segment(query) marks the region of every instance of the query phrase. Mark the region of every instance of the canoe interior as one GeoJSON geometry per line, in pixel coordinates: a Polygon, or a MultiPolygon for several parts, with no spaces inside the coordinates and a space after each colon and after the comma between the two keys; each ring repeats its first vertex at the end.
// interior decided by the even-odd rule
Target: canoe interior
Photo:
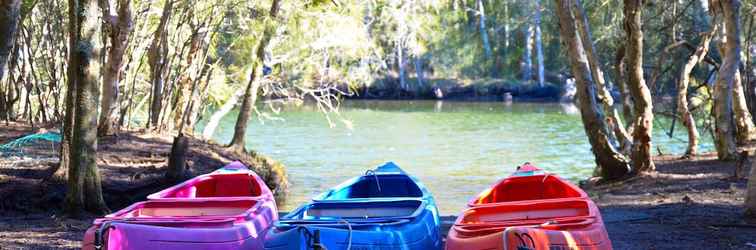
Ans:
{"type": "Polygon", "coordinates": [[[313,203],[309,205],[297,215],[297,219],[312,220],[324,219],[328,220],[337,219],[363,219],[385,217],[408,217],[413,215],[422,206],[422,201],[416,200],[404,200],[400,201],[374,202],[364,202],[354,203],[350,202],[338,203],[323,202],[313,203]]]}
{"type": "MultiPolygon", "coordinates": [[[[547,221],[551,219],[570,218],[590,216],[590,206],[588,202],[584,200],[570,200],[572,201],[550,202],[545,202],[533,204],[526,204],[506,206],[501,206],[479,207],[469,209],[463,214],[463,218],[460,220],[460,224],[467,224],[504,223],[510,222],[517,223],[530,220],[539,221],[547,221]]],[[[537,225],[542,222],[536,222],[537,225]]]]}
{"type": "Polygon", "coordinates": [[[342,188],[335,190],[326,197],[325,200],[338,200],[360,198],[385,198],[408,197],[422,197],[423,193],[419,186],[407,175],[393,175],[379,174],[377,175],[368,175],[360,177],[353,183],[342,188]]]}
{"type": "Polygon", "coordinates": [[[247,174],[225,174],[223,175],[212,175],[201,178],[194,182],[189,182],[170,190],[162,194],[160,198],[196,198],[219,197],[252,197],[259,196],[263,193],[256,178],[247,174]]]}
{"type": "Polygon", "coordinates": [[[258,202],[254,200],[240,200],[236,201],[207,201],[199,202],[181,201],[167,202],[149,201],[138,203],[115,214],[115,217],[124,218],[142,218],[165,217],[187,217],[210,216],[235,216],[243,214],[258,202]]]}
{"type": "Polygon", "coordinates": [[[504,180],[495,186],[483,192],[472,204],[480,204],[521,201],[568,198],[574,198],[581,197],[582,193],[573,186],[566,183],[557,177],[552,175],[538,175],[534,176],[530,176],[509,178],[504,180]]]}

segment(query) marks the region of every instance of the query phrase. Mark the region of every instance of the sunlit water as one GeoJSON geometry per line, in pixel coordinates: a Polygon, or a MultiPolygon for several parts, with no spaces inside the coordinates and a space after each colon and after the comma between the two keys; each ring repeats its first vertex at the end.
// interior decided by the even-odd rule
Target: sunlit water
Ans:
{"type": "MultiPolygon", "coordinates": [[[[468,200],[500,178],[507,176],[521,163],[530,162],[575,182],[590,176],[594,167],[593,158],[575,105],[536,103],[521,103],[507,104],[496,102],[483,103],[419,101],[347,101],[341,108],[341,116],[352,123],[351,128],[338,120],[332,129],[323,115],[310,106],[284,108],[276,117],[281,120],[252,121],[247,132],[247,147],[265,154],[285,164],[291,184],[288,199],[279,210],[289,211],[330,187],[387,161],[393,161],[425,183],[433,194],[443,214],[457,214],[468,200]]],[[[671,120],[658,118],[654,128],[654,154],[658,147],[665,153],[683,153],[686,145],[684,130],[678,125],[673,138],[666,136],[671,120]]],[[[224,118],[214,135],[215,140],[225,143],[230,141],[237,113],[233,111],[224,118]]],[[[702,151],[711,150],[710,140],[704,140],[702,151]]]]}

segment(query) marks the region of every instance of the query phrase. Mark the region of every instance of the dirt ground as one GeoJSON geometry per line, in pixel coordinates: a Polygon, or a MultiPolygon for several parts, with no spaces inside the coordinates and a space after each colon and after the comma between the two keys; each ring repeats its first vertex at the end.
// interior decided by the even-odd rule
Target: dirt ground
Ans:
{"type": "Polygon", "coordinates": [[[687,160],[682,160],[674,156],[656,157],[657,172],[610,185],[591,188],[587,190],[600,207],[611,239],[616,249],[756,249],[756,221],[745,221],[743,215],[743,206],[747,179],[733,179],[735,163],[717,161],[715,155],[708,154],[687,160]]]}
{"type": "MultiPolygon", "coordinates": [[[[660,156],[656,158],[657,172],[609,185],[586,188],[599,206],[615,249],[756,249],[756,221],[745,221],[742,216],[746,179],[733,179],[734,163],[717,161],[714,155],[709,154],[682,161],[675,156],[660,156]]],[[[59,211],[66,190],[63,184],[46,180],[57,160],[51,146],[43,145],[24,153],[35,157],[0,156],[0,249],[78,249],[84,232],[94,217],[75,219],[61,218],[59,211]]],[[[99,165],[103,180],[104,195],[110,208],[115,210],[142,199],[148,194],[171,185],[160,181],[170,148],[171,139],[137,132],[132,132],[104,138],[99,145],[99,165]]],[[[281,166],[265,157],[227,152],[220,146],[192,138],[190,142],[189,166],[193,175],[206,173],[233,159],[239,159],[250,165],[259,164],[281,166]]],[[[0,145],[35,131],[20,124],[0,125],[0,145]]],[[[269,173],[268,180],[281,181],[282,172],[269,173]]],[[[445,230],[454,220],[454,216],[443,216],[445,230]]]]}

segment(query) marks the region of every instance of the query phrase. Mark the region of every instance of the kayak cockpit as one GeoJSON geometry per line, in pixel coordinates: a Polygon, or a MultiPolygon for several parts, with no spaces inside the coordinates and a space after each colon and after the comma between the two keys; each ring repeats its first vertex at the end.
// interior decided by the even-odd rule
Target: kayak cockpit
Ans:
{"type": "Polygon", "coordinates": [[[586,197],[585,193],[581,191],[575,186],[566,182],[554,175],[535,175],[531,176],[525,176],[511,177],[503,180],[494,186],[485,190],[474,199],[470,201],[469,205],[472,206],[496,203],[554,199],[573,198],[579,198],[586,197]]]}
{"type": "Polygon", "coordinates": [[[236,197],[258,197],[264,194],[260,182],[256,177],[247,173],[236,173],[234,174],[212,174],[193,179],[176,186],[167,189],[149,196],[150,199],[182,199],[205,198],[236,197]]]}
{"type": "Polygon", "coordinates": [[[382,198],[399,198],[403,197],[414,198],[419,198],[423,197],[423,193],[421,189],[409,176],[401,174],[369,174],[357,178],[352,181],[334,188],[334,189],[316,200],[334,200],[357,199],[382,198]]]}

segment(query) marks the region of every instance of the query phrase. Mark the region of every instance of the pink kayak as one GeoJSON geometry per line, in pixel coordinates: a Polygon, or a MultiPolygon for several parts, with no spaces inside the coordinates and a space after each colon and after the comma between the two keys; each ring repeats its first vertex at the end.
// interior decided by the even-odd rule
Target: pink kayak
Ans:
{"type": "Polygon", "coordinates": [[[277,219],[277,210],[272,192],[259,177],[240,163],[235,162],[210,174],[199,176],[149,196],[147,201],[137,203],[100,219],[96,219],[85,235],[82,249],[88,250],[97,249],[119,250],[142,249],[262,249],[262,240],[258,235],[277,219]]]}

